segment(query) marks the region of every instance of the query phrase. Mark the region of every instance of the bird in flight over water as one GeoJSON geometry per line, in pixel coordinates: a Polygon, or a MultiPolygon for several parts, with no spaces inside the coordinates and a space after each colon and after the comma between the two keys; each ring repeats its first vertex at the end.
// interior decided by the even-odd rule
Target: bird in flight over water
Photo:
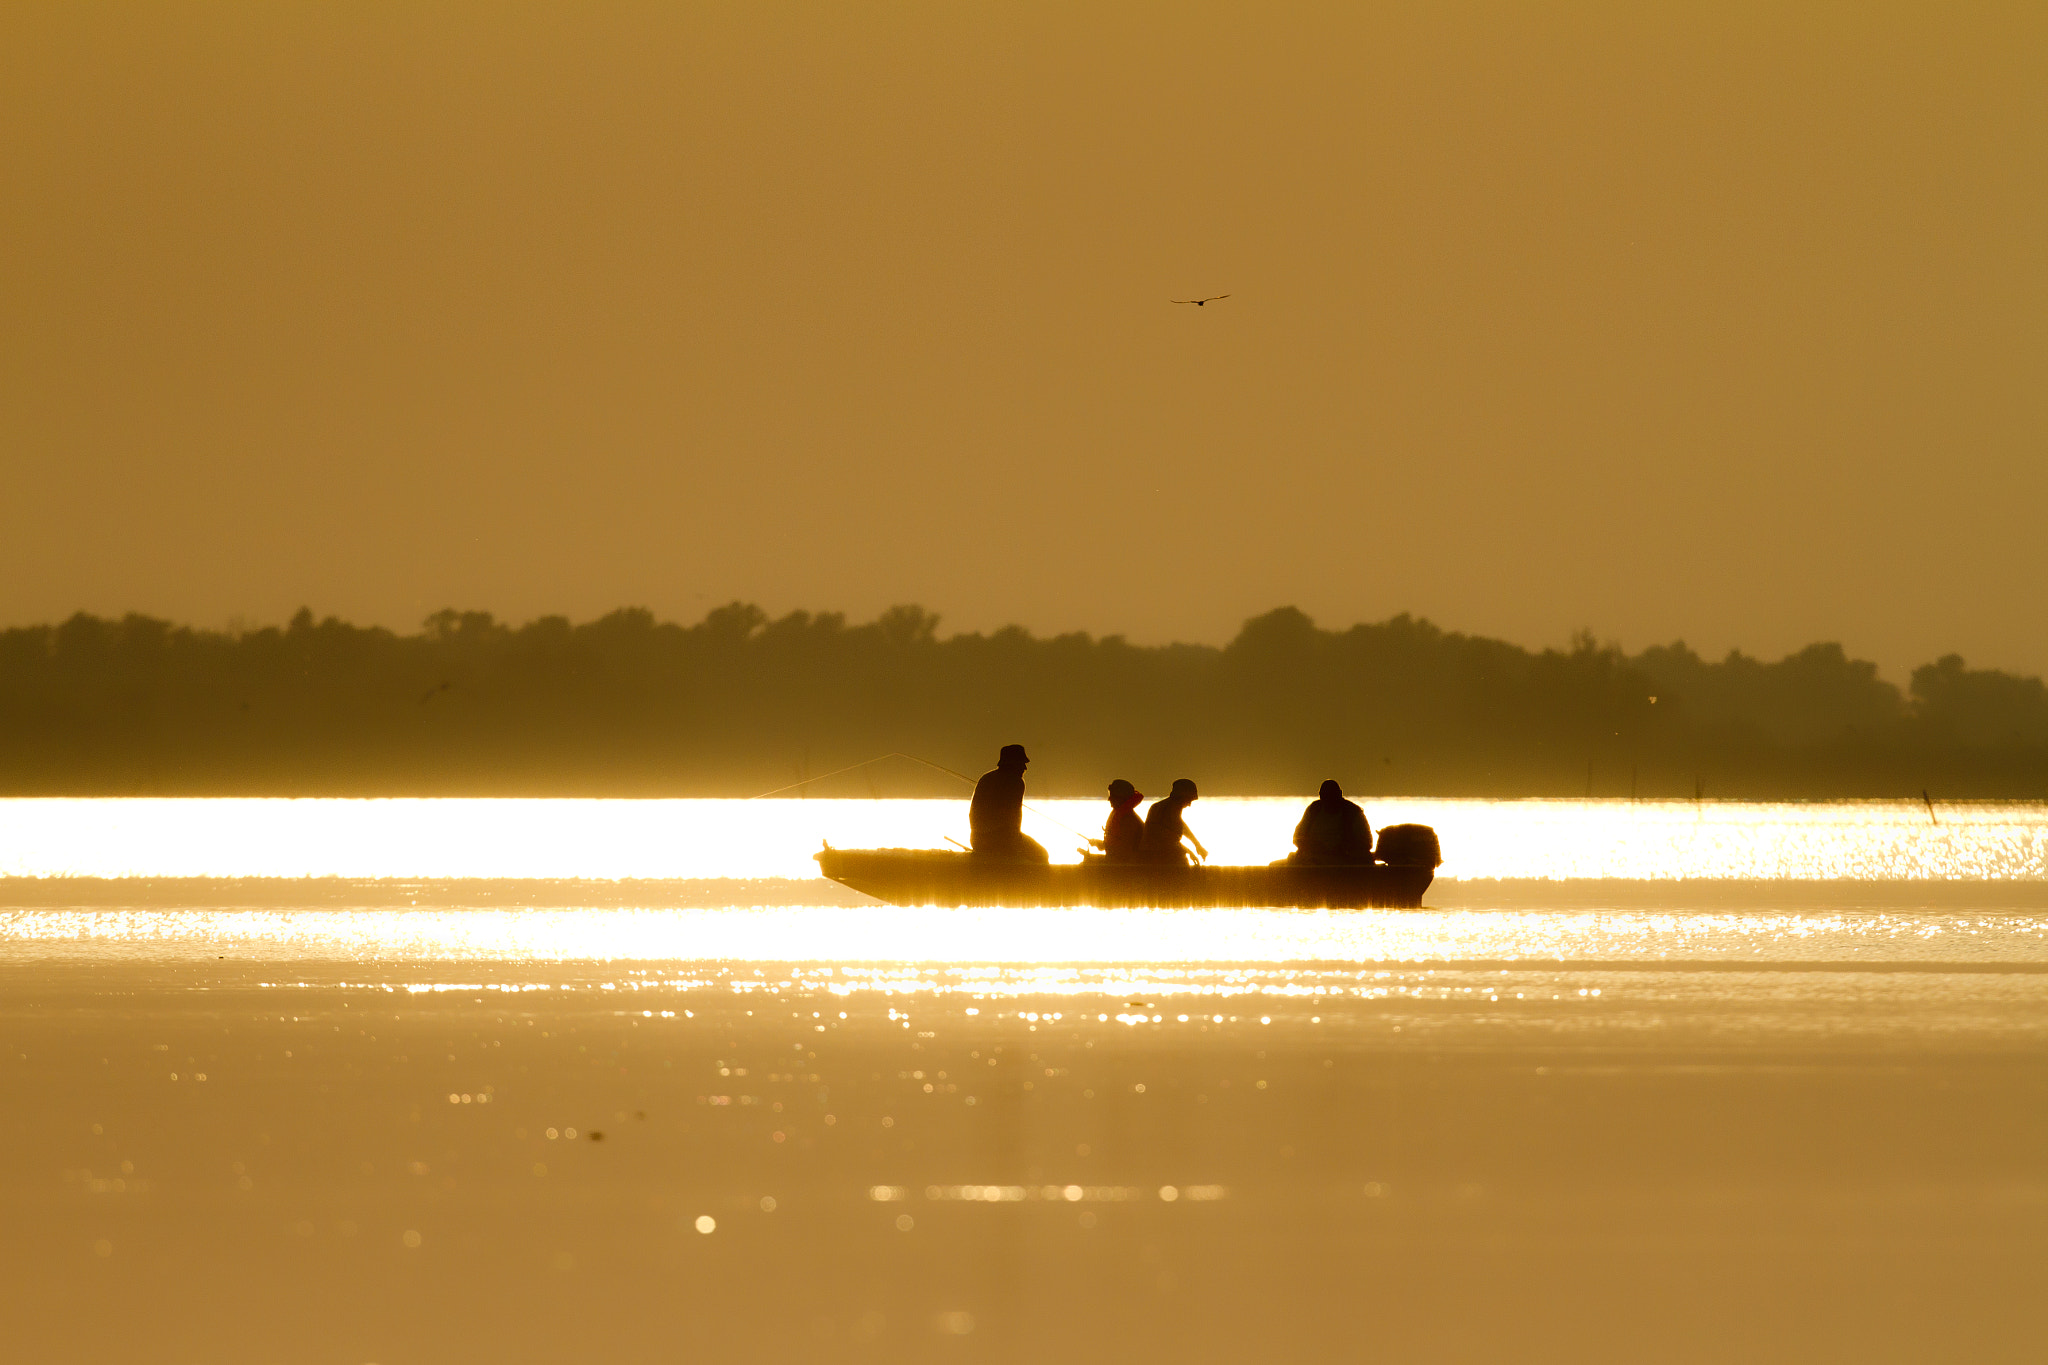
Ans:
{"type": "Polygon", "coordinates": [[[1203,306],[1208,302],[1228,298],[1230,294],[1215,296],[1209,296],[1202,298],[1183,300],[1170,300],[1177,304],[1192,304],[1196,306],[1203,306]]]}

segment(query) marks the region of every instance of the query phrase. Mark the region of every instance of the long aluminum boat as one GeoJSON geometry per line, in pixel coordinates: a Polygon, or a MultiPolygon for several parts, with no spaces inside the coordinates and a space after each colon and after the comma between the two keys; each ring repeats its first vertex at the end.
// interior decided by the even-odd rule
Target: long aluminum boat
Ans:
{"type": "Polygon", "coordinates": [[[814,855],[825,878],[898,906],[1009,907],[1184,907],[1417,908],[1434,878],[1434,866],[1353,865],[1339,866],[1168,866],[1109,862],[1092,856],[1080,864],[1034,865],[980,858],[965,852],[923,849],[826,849],[814,855]]]}

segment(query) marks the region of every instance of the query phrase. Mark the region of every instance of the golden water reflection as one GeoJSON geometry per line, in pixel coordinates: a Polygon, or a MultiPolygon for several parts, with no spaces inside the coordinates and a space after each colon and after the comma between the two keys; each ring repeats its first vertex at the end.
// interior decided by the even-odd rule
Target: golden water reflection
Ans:
{"type": "MultiPolygon", "coordinates": [[[[16,1158],[0,1170],[0,1203],[36,1212],[1,1239],[36,1358],[157,1359],[172,1334],[206,1358],[271,1358],[314,1323],[355,1332],[350,1360],[394,1359],[419,1335],[419,1302],[464,1303],[455,1358],[656,1358],[687,1324],[698,1356],[939,1360],[973,1332],[982,1359],[1055,1357],[1092,1342],[1103,1359],[1340,1355],[1357,1344],[1360,1302],[1395,1359],[1442,1355],[1443,1323],[1493,1324],[1470,1358],[1527,1357],[1537,1314],[1573,1358],[1634,1359],[1707,1321],[1733,1324],[1702,1360],[1789,1340],[1779,1359],[2029,1359],[2048,1205],[2037,1171],[2048,1120],[2048,901],[2032,808],[1986,809],[1969,829],[1914,825],[1898,807],[1708,809],[1682,834],[1683,812],[1553,803],[1423,803],[1472,866],[1535,879],[1440,883],[1427,911],[899,909],[870,904],[730,904],[749,895],[822,900],[837,887],[708,880],[792,869],[777,818],[908,844],[944,812],[814,801],[806,813],[727,806],[733,849],[652,840],[674,803],[176,803],[155,814],[112,802],[43,811],[75,844],[4,829],[14,869],[155,873],[696,874],[690,887],[450,880],[428,888],[385,884],[111,884],[15,883],[30,908],[0,911],[0,975],[16,1158]],[[1928,1318],[1926,1284],[1966,1284],[1948,1318],[1928,1318]],[[1905,1327],[1869,1319],[1871,1302],[1909,1304],[1905,1327]],[[230,891],[304,904],[195,904],[230,891]],[[1589,866],[1639,881],[1546,879],[1589,866]],[[1586,1352],[1586,1325],[1604,1323],[1615,1350],[1586,1352]],[[1892,880],[1794,881],[1824,868],[1892,880]]],[[[1245,803],[1241,839],[1284,837],[1295,803],[1245,803]]]]}
{"type": "MultiPolygon", "coordinates": [[[[127,877],[815,878],[811,854],[827,841],[838,847],[946,847],[947,837],[965,839],[965,802],[922,800],[519,800],[17,799],[0,802],[0,875],[127,877]]],[[[1923,804],[1911,802],[1768,803],[1385,799],[1365,802],[1373,823],[1421,822],[1440,830],[1447,878],[1814,879],[2048,880],[2048,804],[2030,803],[1923,804]]],[[[1285,854],[1302,799],[1203,799],[1189,818],[1219,863],[1262,863],[1285,854]]],[[[1025,823],[1059,861],[1077,858],[1080,832],[1099,829],[1103,806],[1097,801],[1043,801],[1025,823]]]]}
{"type": "Polygon", "coordinates": [[[1570,911],[978,910],[874,906],[685,910],[492,909],[24,910],[0,913],[0,953],[9,958],[310,959],[368,963],[394,961],[908,963],[1001,964],[1003,968],[1095,963],[1266,964],[1527,961],[1988,963],[2048,961],[2048,919],[2036,914],[1927,910],[1832,912],[1761,910],[1685,913],[1657,911],[1570,911]]]}

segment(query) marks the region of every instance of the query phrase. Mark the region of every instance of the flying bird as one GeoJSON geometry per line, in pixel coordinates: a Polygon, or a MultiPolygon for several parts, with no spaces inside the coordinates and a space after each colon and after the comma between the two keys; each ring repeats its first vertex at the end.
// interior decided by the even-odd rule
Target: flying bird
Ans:
{"type": "Polygon", "coordinates": [[[1183,300],[1170,300],[1177,304],[1192,304],[1196,306],[1203,306],[1208,302],[1228,298],[1230,294],[1215,296],[1209,296],[1202,298],[1183,300]]]}

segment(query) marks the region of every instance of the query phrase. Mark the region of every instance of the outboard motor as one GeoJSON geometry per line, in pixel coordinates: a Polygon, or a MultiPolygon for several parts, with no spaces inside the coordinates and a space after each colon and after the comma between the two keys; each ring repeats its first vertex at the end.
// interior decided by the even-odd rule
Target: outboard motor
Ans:
{"type": "Polygon", "coordinates": [[[1379,832],[1375,858],[1389,866],[1437,868],[1442,862],[1438,837],[1432,827],[1419,824],[1402,824],[1384,827],[1379,832]]]}

